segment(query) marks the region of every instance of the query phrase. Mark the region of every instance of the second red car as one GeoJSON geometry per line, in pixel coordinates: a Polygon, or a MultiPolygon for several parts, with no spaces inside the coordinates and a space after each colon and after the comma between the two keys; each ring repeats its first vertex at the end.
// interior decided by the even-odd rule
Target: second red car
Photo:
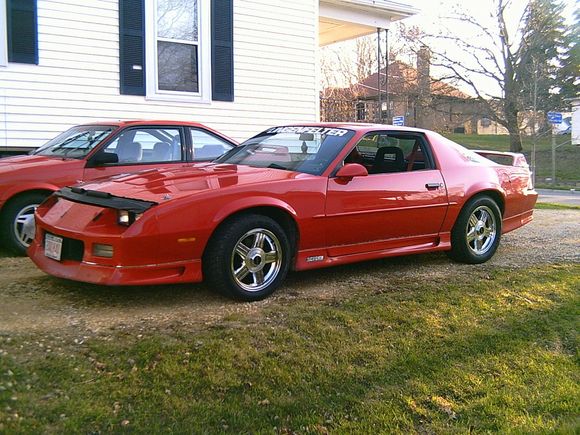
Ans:
{"type": "Polygon", "coordinates": [[[0,245],[18,254],[23,254],[34,236],[34,209],[45,199],[55,191],[65,186],[123,173],[133,172],[150,168],[175,168],[191,162],[213,160],[237,145],[234,141],[211,129],[198,123],[167,121],[126,121],[81,125],[71,128],[28,155],[0,159],[0,245]]]}

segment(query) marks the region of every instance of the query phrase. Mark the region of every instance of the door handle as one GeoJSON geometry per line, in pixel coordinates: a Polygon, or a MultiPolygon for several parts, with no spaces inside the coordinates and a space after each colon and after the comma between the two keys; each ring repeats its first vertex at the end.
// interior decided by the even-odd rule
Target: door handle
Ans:
{"type": "Polygon", "coordinates": [[[428,183],[424,186],[429,190],[432,190],[441,188],[442,186],[442,184],[440,183],[428,183]]]}

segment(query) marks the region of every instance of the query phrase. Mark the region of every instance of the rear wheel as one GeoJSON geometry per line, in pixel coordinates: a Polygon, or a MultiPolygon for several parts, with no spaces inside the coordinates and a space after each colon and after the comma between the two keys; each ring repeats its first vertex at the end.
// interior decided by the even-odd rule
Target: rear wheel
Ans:
{"type": "Polygon", "coordinates": [[[272,294],[283,281],[288,271],[291,255],[290,243],[287,235],[282,227],[275,221],[268,217],[260,215],[243,215],[233,219],[219,229],[213,237],[204,256],[204,274],[211,286],[226,296],[247,301],[254,301],[262,299],[272,294]]]}
{"type": "Polygon", "coordinates": [[[3,246],[16,255],[24,256],[28,247],[34,238],[35,230],[34,213],[36,209],[46,198],[47,194],[37,192],[33,193],[23,194],[9,201],[5,206],[0,217],[0,232],[3,246]]]}
{"type": "Polygon", "coordinates": [[[494,200],[487,196],[480,196],[474,198],[467,203],[462,210],[455,224],[451,234],[452,250],[447,253],[454,260],[466,263],[476,264],[485,262],[493,256],[499,244],[501,235],[502,221],[501,213],[498,206],[494,200]]]}

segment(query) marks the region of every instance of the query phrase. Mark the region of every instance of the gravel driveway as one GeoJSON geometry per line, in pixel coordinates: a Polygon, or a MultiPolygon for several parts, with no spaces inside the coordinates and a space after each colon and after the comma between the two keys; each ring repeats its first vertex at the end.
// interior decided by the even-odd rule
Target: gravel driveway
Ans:
{"type": "Polygon", "coordinates": [[[442,253],[392,258],[314,271],[291,274],[283,287],[267,300],[256,303],[235,303],[215,294],[202,285],[186,285],[139,287],[101,287],[53,278],[36,269],[28,258],[0,257],[0,335],[32,332],[68,334],[91,334],[126,328],[146,330],[154,328],[201,327],[219,322],[224,319],[234,319],[237,314],[248,313],[259,318],[265,307],[300,299],[320,300],[344,297],[354,287],[380,291],[389,288],[389,277],[396,276],[416,280],[441,279],[443,283],[452,279],[455,274],[473,273],[480,277],[482,272],[499,268],[516,268],[547,264],[580,262],[580,210],[535,210],[535,219],[530,225],[504,236],[498,252],[490,262],[477,266],[453,263],[442,253]]]}

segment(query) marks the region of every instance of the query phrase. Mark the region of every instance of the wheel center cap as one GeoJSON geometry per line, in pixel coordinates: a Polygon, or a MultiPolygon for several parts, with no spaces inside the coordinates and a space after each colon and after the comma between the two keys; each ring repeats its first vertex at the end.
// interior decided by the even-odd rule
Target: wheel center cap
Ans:
{"type": "Polygon", "coordinates": [[[246,266],[251,272],[255,272],[260,270],[264,267],[265,263],[265,252],[260,248],[252,248],[247,255],[245,259],[246,266]]]}

